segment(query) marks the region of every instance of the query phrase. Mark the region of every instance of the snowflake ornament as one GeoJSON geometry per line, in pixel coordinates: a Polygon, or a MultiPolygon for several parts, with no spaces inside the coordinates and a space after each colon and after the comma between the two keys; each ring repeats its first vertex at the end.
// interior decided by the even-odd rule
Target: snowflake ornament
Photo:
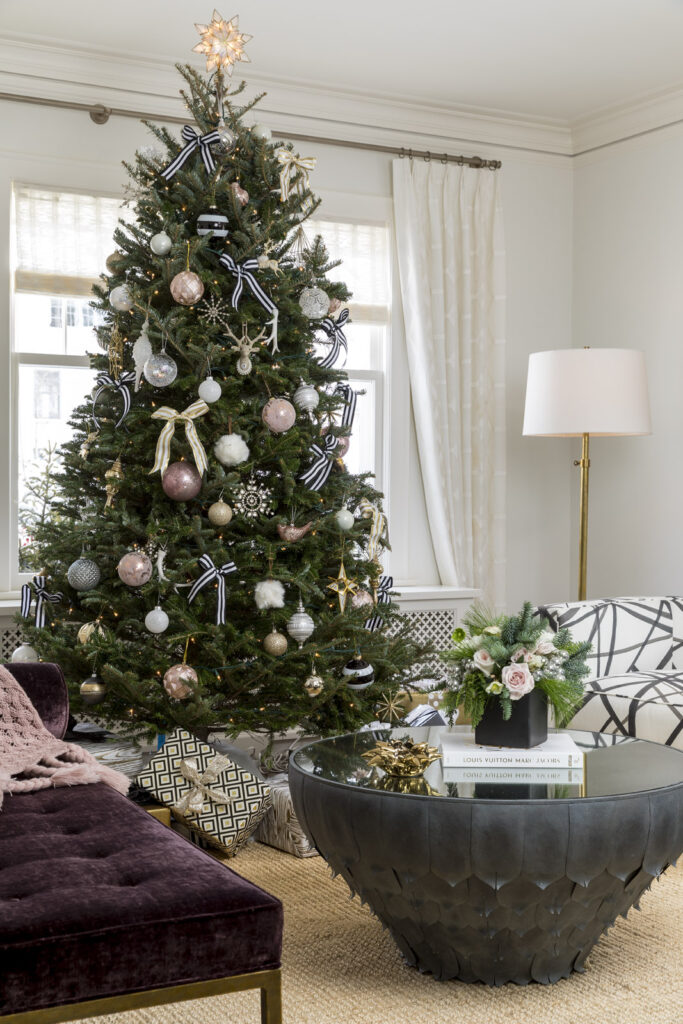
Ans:
{"type": "Polygon", "coordinates": [[[247,483],[241,484],[237,490],[233,503],[234,510],[247,518],[256,518],[260,515],[271,513],[271,501],[272,489],[262,484],[258,484],[252,476],[247,483]]]}
{"type": "Polygon", "coordinates": [[[213,295],[209,295],[208,299],[204,299],[198,304],[201,310],[198,314],[198,318],[210,326],[217,326],[225,328],[229,328],[228,316],[229,304],[224,300],[213,295]]]}
{"type": "Polygon", "coordinates": [[[227,21],[214,9],[210,25],[204,25],[195,23],[195,27],[201,38],[200,42],[193,47],[193,51],[205,55],[207,71],[225,69],[228,75],[232,74],[233,65],[238,61],[251,62],[244,50],[244,46],[253,36],[239,32],[239,15],[227,21]]]}

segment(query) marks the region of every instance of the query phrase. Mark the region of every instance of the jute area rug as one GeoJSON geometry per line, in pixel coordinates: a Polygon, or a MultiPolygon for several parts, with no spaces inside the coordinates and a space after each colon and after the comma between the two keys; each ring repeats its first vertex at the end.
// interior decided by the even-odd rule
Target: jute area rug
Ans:
{"type": "MultiPolygon", "coordinates": [[[[282,899],[286,913],[283,964],[283,1007],[285,1024],[673,1024],[683,1021],[683,869],[671,869],[642,898],[640,911],[632,911],[602,938],[590,956],[586,972],[552,985],[507,986],[497,989],[455,982],[441,983],[406,966],[387,932],[357,899],[351,900],[344,881],[332,878],[322,858],[301,860],[259,844],[251,844],[231,864],[241,874],[282,899]]],[[[259,1020],[259,992],[248,992],[96,1018],[88,1024],[257,1024],[259,1020]]]]}

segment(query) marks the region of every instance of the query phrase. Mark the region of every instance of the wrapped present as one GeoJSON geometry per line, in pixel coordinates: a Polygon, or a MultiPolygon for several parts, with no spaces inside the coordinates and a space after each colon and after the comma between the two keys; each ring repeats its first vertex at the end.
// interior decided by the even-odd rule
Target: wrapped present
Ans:
{"type": "Polygon", "coordinates": [[[229,757],[223,755],[180,728],[168,737],[162,749],[151,758],[146,769],[137,776],[136,783],[173,811],[174,817],[209,844],[232,856],[251,835],[271,804],[270,788],[254,775],[234,763],[229,757]]]}
{"type": "Polygon", "coordinates": [[[255,835],[257,841],[301,858],[316,856],[317,852],[304,832],[295,814],[292,803],[287,775],[283,774],[269,778],[272,803],[259,825],[255,835]]]}

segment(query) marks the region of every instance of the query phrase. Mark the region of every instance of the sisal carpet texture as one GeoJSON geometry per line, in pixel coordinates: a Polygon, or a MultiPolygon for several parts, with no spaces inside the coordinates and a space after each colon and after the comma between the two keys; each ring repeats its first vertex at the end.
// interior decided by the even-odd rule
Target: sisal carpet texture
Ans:
{"type": "MultiPolygon", "coordinates": [[[[643,896],[640,911],[632,911],[602,938],[588,960],[587,971],[553,985],[507,986],[497,989],[454,982],[440,983],[405,966],[389,935],[358,899],[350,900],[346,884],[339,878],[333,880],[322,858],[299,859],[259,844],[250,844],[232,863],[238,872],[283,900],[285,911],[285,934],[283,958],[283,1015],[285,1024],[681,1024],[683,1020],[683,869],[672,869],[643,896]]],[[[259,992],[255,991],[95,1018],[90,1024],[259,1024],[259,992]]]]}

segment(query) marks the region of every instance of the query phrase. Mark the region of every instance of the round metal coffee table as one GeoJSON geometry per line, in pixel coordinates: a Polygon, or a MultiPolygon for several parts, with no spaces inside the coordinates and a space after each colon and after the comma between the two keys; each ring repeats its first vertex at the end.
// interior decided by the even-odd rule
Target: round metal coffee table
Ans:
{"type": "Polygon", "coordinates": [[[583,781],[538,782],[535,776],[503,784],[432,763],[421,784],[395,782],[360,757],[380,739],[409,735],[413,740],[438,746],[445,727],[357,733],[318,741],[295,752],[290,765],[290,788],[297,817],[323,857],[386,925],[408,963],[443,980],[453,978],[490,984],[554,982],[580,969],[601,933],[635,904],[646,887],[683,853],[683,751],[627,737],[571,731],[585,756],[583,781]]]}

